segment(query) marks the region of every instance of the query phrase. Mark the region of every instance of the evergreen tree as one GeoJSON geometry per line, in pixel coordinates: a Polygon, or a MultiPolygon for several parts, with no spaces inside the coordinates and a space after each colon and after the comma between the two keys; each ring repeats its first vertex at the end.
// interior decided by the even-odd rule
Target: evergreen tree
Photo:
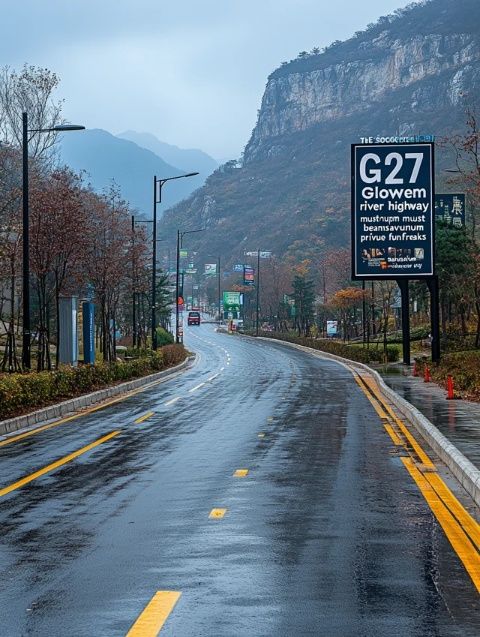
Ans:
{"type": "Polygon", "coordinates": [[[293,297],[295,301],[296,317],[295,321],[299,334],[309,335],[310,328],[313,323],[314,317],[314,302],[315,298],[314,287],[314,281],[306,279],[305,275],[296,274],[292,283],[293,291],[293,297]]]}

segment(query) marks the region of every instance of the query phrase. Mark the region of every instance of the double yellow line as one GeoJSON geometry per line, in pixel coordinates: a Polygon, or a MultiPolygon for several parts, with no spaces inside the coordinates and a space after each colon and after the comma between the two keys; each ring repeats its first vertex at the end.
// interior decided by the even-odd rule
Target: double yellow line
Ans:
{"type": "Polygon", "coordinates": [[[471,578],[476,588],[480,593],[480,526],[465,509],[447,486],[438,473],[435,465],[404,423],[396,414],[384,399],[375,381],[369,376],[362,376],[354,371],[354,378],[375,409],[395,445],[400,446],[408,453],[408,457],[402,457],[401,461],[415,482],[471,578]]]}

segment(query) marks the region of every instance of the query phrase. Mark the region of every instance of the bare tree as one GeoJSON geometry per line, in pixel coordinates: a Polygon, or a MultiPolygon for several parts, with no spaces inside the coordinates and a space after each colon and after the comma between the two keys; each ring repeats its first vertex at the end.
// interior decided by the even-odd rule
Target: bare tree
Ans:
{"type": "Polygon", "coordinates": [[[20,148],[22,144],[22,113],[27,111],[29,120],[29,127],[32,131],[29,135],[29,155],[35,158],[47,156],[49,151],[57,140],[57,133],[51,132],[37,133],[38,129],[44,129],[53,127],[63,122],[61,115],[63,100],[54,100],[53,94],[60,82],[56,74],[47,69],[38,67],[25,65],[19,73],[6,65],[0,71],[0,138],[5,145],[20,148]]]}

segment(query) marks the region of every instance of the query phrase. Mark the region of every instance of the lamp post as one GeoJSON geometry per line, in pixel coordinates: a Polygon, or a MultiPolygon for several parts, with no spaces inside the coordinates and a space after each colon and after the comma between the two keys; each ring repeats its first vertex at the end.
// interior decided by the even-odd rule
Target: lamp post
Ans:
{"type": "Polygon", "coordinates": [[[153,351],[157,349],[156,320],[156,270],[157,250],[156,246],[157,242],[157,204],[161,203],[161,195],[164,184],[169,181],[195,176],[199,174],[197,171],[190,173],[168,178],[158,179],[154,176],[153,218],[153,238],[152,271],[152,287],[151,294],[152,298],[151,315],[151,325],[152,347],[153,351]]]}
{"type": "Polygon", "coordinates": [[[85,126],[68,124],[59,125],[46,128],[32,129],[28,129],[28,112],[22,112],[22,165],[23,199],[22,203],[23,229],[22,245],[23,261],[23,303],[22,312],[23,316],[22,337],[22,365],[24,370],[29,370],[31,367],[31,324],[30,301],[30,284],[29,249],[29,185],[28,162],[28,137],[29,133],[65,132],[73,131],[84,130],[85,126]]]}
{"type": "MultiPolygon", "coordinates": [[[[194,230],[186,231],[181,231],[177,229],[176,263],[176,293],[175,306],[176,310],[175,313],[176,317],[175,328],[175,342],[178,343],[182,342],[180,338],[179,323],[179,291],[180,269],[180,250],[183,245],[183,237],[187,234],[195,233],[204,231],[206,229],[204,228],[194,230]]],[[[183,288],[182,291],[183,294],[183,288]]]]}

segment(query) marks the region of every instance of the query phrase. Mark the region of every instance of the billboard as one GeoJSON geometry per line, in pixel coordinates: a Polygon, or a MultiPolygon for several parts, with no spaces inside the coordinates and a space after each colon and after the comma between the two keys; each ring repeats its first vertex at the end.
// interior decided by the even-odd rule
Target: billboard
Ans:
{"type": "Polygon", "coordinates": [[[326,329],[327,337],[333,337],[337,335],[338,329],[338,321],[334,320],[327,320],[326,325],[326,329]]]}
{"type": "Polygon", "coordinates": [[[205,264],[205,269],[204,274],[207,276],[216,275],[217,273],[217,263],[207,263],[209,264],[205,264]]]}
{"type": "Polygon", "coordinates": [[[223,305],[224,311],[239,311],[241,303],[241,296],[240,292],[229,291],[225,291],[223,294],[223,305]]]}
{"type": "Polygon", "coordinates": [[[260,253],[257,251],[244,251],[244,256],[256,257],[260,256],[260,258],[269,258],[273,255],[271,251],[260,251],[260,253]]]}
{"type": "Polygon", "coordinates": [[[254,268],[253,268],[249,266],[244,266],[244,284],[247,285],[254,285],[255,279],[255,273],[254,268]]]}
{"type": "Polygon", "coordinates": [[[82,324],[83,334],[84,363],[92,365],[95,364],[95,326],[94,313],[95,307],[93,303],[88,301],[82,303],[83,326],[82,324]]]}
{"type": "Polygon", "coordinates": [[[59,297],[59,363],[68,365],[77,366],[78,360],[78,336],[77,313],[77,297],[72,296],[68,297],[59,297]]]}
{"type": "Polygon", "coordinates": [[[456,194],[435,194],[435,218],[443,221],[456,227],[465,227],[466,223],[466,195],[462,193],[456,194]]]}
{"type": "Polygon", "coordinates": [[[352,278],[357,279],[397,279],[402,277],[419,278],[434,275],[434,152],[432,143],[406,144],[352,144],[352,278]]]}

